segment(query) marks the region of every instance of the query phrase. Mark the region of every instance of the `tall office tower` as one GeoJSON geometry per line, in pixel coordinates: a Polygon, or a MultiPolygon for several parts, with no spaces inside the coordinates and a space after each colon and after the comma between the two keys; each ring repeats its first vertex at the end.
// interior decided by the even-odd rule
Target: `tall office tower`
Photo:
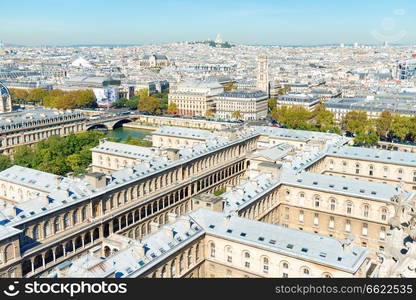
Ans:
{"type": "Polygon", "coordinates": [[[415,78],[416,78],[416,59],[411,59],[403,61],[399,61],[396,66],[396,76],[395,76],[397,80],[409,80],[415,78]]]}
{"type": "Polygon", "coordinates": [[[268,57],[263,55],[258,57],[258,61],[257,80],[257,89],[263,91],[269,95],[269,74],[268,57]]]}
{"type": "Polygon", "coordinates": [[[6,86],[4,86],[0,81],[0,113],[12,112],[11,96],[9,91],[6,86]]]}

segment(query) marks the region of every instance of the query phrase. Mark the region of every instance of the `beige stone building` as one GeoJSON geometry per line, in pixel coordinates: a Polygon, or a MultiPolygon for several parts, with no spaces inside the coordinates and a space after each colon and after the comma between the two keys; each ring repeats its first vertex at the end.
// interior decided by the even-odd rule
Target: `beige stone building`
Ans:
{"type": "Polygon", "coordinates": [[[370,149],[344,146],[340,148],[330,148],[325,158],[318,163],[318,169],[321,173],[375,182],[380,182],[385,184],[400,185],[405,189],[411,191],[416,191],[416,154],[395,151],[370,149]]]}
{"type": "Polygon", "coordinates": [[[169,103],[176,103],[179,115],[192,116],[205,116],[208,111],[215,111],[215,96],[221,94],[224,90],[223,86],[219,83],[215,81],[186,81],[170,87],[169,96],[169,103]]]}
{"type": "Polygon", "coordinates": [[[168,59],[165,55],[152,54],[150,55],[146,55],[142,57],[139,61],[139,63],[140,67],[151,68],[163,68],[167,67],[171,64],[170,63],[168,59]]]}
{"type": "Polygon", "coordinates": [[[261,119],[266,117],[268,112],[268,95],[261,91],[255,91],[236,90],[232,91],[227,91],[220,94],[215,97],[215,104],[216,110],[215,114],[218,118],[231,120],[236,118],[232,115],[236,112],[239,112],[241,120],[249,121],[253,121],[261,119]]]}
{"type": "Polygon", "coordinates": [[[319,277],[323,278],[338,277],[365,277],[369,261],[367,249],[351,245],[349,240],[340,242],[332,238],[307,233],[301,231],[255,221],[208,210],[200,209],[185,216],[177,218],[171,214],[169,224],[161,227],[156,223],[152,224],[152,233],[140,241],[131,240],[117,236],[111,236],[105,240],[97,254],[108,258],[103,261],[91,255],[85,256],[71,261],[66,268],[56,268],[49,271],[45,276],[56,277],[124,277],[177,278],[190,277],[211,278],[215,277],[230,278],[250,277],[255,278],[319,277]]]}
{"type": "MultiPolygon", "coordinates": [[[[245,153],[255,150],[257,134],[249,132],[223,144],[207,146],[199,145],[198,151],[191,153],[177,161],[163,162],[155,162],[150,165],[144,163],[116,171],[107,176],[103,174],[91,174],[83,178],[65,179],[49,192],[14,205],[5,205],[0,210],[0,252],[3,256],[0,266],[0,277],[33,277],[44,273],[61,263],[88,252],[94,253],[103,240],[115,233],[135,239],[142,238],[151,232],[154,223],[167,224],[170,213],[182,215],[192,210],[191,197],[201,193],[212,192],[227,185],[236,185],[246,170],[245,153]]],[[[26,176],[20,173],[17,182],[25,180],[26,176]]]]}
{"type": "Polygon", "coordinates": [[[74,133],[84,131],[84,127],[86,118],[83,113],[74,111],[63,111],[38,108],[36,109],[20,112],[11,112],[0,115],[0,152],[7,155],[11,155],[15,147],[25,145],[32,145],[53,135],[65,136],[74,133]]]}
{"type": "Polygon", "coordinates": [[[101,140],[99,145],[91,149],[92,155],[92,161],[91,168],[92,172],[99,172],[108,174],[114,171],[120,170],[124,168],[131,167],[141,163],[149,165],[152,161],[169,161],[166,152],[158,148],[143,147],[112,142],[101,140]]]}
{"type": "MultiPolygon", "coordinates": [[[[370,181],[366,178],[347,176],[349,171],[336,171],[336,156],[342,161],[348,157],[375,163],[385,163],[394,172],[386,177],[409,182],[407,165],[411,167],[416,158],[416,154],[347,147],[343,145],[349,141],[339,136],[321,133],[310,133],[265,127],[243,128],[239,131],[209,132],[200,141],[190,144],[201,133],[181,128],[169,128],[170,135],[157,148],[166,152],[167,160],[153,159],[139,162],[133,159],[125,165],[114,165],[114,159],[122,156],[127,159],[131,148],[104,147],[112,163],[107,175],[100,173],[89,174],[82,178],[58,178],[44,176],[46,181],[56,182],[33,198],[23,187],[27,185],[33,190],[37,183],[26,184],[38,175],[10,170],[0,172],[0,179],[5,184],[10,181],[29,197],[21,202],[11,203],[14,197],[9,195],[0,211],[0,272],[2,277],[68,276],[87,277],[97,274],[102,277],[363,277],[388,274],[391,266],[399,273],[411,276],[391,259],[393,251],[388,243],[391,239],[390,227],[394,227],[412,237],[416,222],[401,215],[412,216],[416,195],[411,189],[403,189],[394,182],[370,181]],[[212,192],[227,189],[224,194],[215,197],[212,192]],[[334,169],[330,170],[330,159],[334,159],[334,169]],[[395,173],[404,175],[401,179],[393,177],[395,173]],[[381,268],[380,256],[387,264],[381,268]],[[395,172],[396,165],[404,171],[395,172]]],[[[402,261],[409,259],[409,267],[414,259],[412,251],[409,256],[397,257],[402,261]]],[[[407,252],[413,249],[406,239],[403,244],[407,252]]],[[[45,181],[38,181],[39,189],[45,181]]],[[[104,168],[108,159],[102,159],[104,168]]],[[[397,235],[396,242],[403,236],[397,235]]]]}
{"type": "Polygon", "coordinates": [[[207,141],[208,140],[219,136],[219,135],[208,130],[195,129],[187,128],[183,128],[168,126],[163,126],[157,130],[152,133],[152,140],[153,146],[157,147],[174,148],[188,148],[207,141]]]}

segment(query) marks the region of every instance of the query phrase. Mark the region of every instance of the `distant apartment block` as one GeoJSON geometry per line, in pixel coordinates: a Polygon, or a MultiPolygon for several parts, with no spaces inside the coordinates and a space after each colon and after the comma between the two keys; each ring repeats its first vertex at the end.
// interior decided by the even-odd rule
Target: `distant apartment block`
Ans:
{"type": "Polygon", "coordinates": [[[194,81],[186,81],[178,84],[170,89],[169,98],[169,103],[175,103],[177,106],[178,114],[190,116],[205,116],[208,111],[213,111],[215,107],[214,97],[220,94],[224,91],[223,85],[215,81],[204,81],[196,80],[194,81]]]}
{"type": "Polygon", "coordinates": [[[240,112],[240,119],[247,121],[253,120],[257,120],[267,116],[268,108],[268,96],[265,92],[261,91],[254,91],[236,90],[231,91],[227,91],[215,97],[216,109],[216,116],[222,119],[233,119],[233,112],[240,112]]]}

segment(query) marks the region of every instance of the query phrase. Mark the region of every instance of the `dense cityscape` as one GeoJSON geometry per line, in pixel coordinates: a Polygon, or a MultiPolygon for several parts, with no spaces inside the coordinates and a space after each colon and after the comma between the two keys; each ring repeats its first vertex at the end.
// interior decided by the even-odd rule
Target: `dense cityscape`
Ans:
{"type": "Polygon", "coordinates": [[[346,43],[317,46],[279,46],[251,45],[228,40],[219,33],[211,38],[189,41],[137,45],[21,46],[5,41],[0,43],[0,277],[5,278],[341,278],[416,278],[416,45],[382,42],[378,44],[346,43]]]}

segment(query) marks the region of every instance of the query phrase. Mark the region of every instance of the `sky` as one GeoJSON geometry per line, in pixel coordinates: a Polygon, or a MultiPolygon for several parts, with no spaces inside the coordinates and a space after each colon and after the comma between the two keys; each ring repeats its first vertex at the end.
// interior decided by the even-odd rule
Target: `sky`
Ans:
{"type": "Polygon", "coordinates": [[[285,45],[311,45],[349,43],[379,44],[385,41],[392,43],[416,44],[416,1],[411,0],[230,0],[61,0],[0,0],[0,39],[8,43],[23,45],[121,44],[147,44],[214,39],[219,32],[224,40],[242,44],[285,45]]]}

